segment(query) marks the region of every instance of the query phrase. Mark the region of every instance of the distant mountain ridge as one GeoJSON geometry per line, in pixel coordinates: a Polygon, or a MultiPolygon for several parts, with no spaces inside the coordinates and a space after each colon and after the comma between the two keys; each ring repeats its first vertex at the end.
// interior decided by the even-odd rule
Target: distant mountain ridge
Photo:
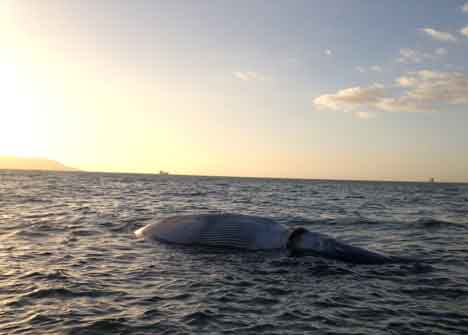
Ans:
{"type": "Polygon", "coordinates": [[[52,160],[46,158],[34,157],[26,157],[8,156],[4,156],[0,155],[0,169],[23,170],[30,170],[69,171],[78,171],[80,170],[70,167],[66,166],[58,161],[52,160]]]}

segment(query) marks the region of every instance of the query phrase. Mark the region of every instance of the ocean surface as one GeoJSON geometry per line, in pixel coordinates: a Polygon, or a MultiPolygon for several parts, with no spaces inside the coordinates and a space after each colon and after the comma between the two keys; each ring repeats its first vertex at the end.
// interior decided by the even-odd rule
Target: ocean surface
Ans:
{"type": "Polygon", "coordinates": [[[27,172],[0,171],[0,334],[412,334],[468,334],[468,184],[286,180],[121,174],[27,172]],[[310,230],[325,233],[349,243],[385,253],[421,259],[417,264],[354,265],[312,256],[294,258],[283,252],[250,252],[228,249],[175,246],[137,239],[133,232],[142,226],[174,214],[224,212],[267,216],[289,226],[305,226],[310,230]]]}

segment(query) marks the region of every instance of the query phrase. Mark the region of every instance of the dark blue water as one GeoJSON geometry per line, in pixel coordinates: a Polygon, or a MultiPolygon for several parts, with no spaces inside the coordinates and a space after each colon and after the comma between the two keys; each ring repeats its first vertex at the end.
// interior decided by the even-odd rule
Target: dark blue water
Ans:
{"type": "Polygon", "coordinates": [[[260,334],[468,334],[468,185],[452,184],[312,181],[78,173],[4,172],[0,173],[0,334],[260,334]],[[392,264],[377,266],[353,265],[311,256],[295,258],[281,252],[247,252],[209,248],[192,248],[154,243],[136,239],[133,230],[171,214],[229,212],[267,216],[287,225],[299,225],[334,236],[350,243],[393,255],[404,255],[424,260],[423,264],[392,264]]]}

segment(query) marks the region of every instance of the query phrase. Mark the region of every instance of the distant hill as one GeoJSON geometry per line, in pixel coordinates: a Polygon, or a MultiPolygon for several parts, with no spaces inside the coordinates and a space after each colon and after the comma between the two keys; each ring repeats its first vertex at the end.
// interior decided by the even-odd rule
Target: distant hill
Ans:
{"type": "Polygon", "coordinates": [[[79,170],[69,167],[68,167],[59,162],[45,158],[27,157],[5,156],[0,156],[0,169],[23,170],[39,170],[62,171],[77,171],[79,170]]]}

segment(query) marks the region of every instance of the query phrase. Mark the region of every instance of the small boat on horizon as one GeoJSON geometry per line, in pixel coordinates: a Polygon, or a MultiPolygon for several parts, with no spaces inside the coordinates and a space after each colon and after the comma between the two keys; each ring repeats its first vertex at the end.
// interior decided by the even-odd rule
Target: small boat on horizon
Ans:
{"type": "Polygon", "coordinates": [[[435,179],[432,177],[430,178],[429,179],[429,183],[435,183],[435,179]]]}
{"type": "Polygon", "coordinates": [[[159,175],[169,175],[169,172],[161,170],[159,171],[159,175]]]}

